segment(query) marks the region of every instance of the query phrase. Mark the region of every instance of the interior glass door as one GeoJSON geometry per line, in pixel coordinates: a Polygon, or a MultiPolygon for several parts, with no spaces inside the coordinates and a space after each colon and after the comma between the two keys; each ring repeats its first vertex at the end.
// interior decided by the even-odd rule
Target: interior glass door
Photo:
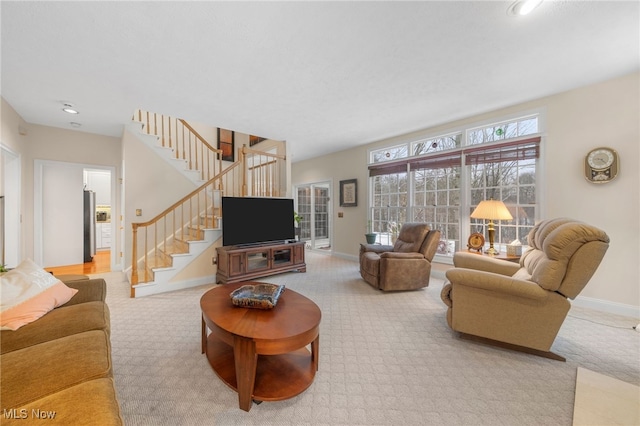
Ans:
{"type": "Polygon", "coordinates": [[[300,230],[300,240],[306,242],[306,247],[312,249],[327,250],[331,250],[331,216],[330,212],[331,188],[330,182],[323,182],[321,183],[311,184],[298,186],[296,191],[297,199],[297,212],[303,218],[299,224],[300,230]]]}

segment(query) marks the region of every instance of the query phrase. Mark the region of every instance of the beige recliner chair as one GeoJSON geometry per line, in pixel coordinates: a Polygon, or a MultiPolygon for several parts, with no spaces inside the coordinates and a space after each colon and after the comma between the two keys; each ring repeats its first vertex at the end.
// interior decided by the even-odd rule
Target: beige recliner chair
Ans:
{"type": "Polygon", "coordinates": [[[449,281],[443,288],[441,298],[448,305],[447,322],[452,329],[462,333],[462,337],[564,361],[563,357],[549,351],[570,308],[569,299],[574,299],[586,285],[596,270],[609,246],[609,238],[606,233],[599,229],[581,222],[565,218],[542,221],[533,228],[528,236],[529,249],[521,256],[520,265],[466,252],[459,252],[454,255],[454,268],[447,271],[446,276],[449,281]]]}
{"type": "Polygon", "coordinates": [[[428,225],[423,223],[407,223],[402,226],[398,238],[393,246],[389,245],[361,244],[360,253],[360,274],[365,281],[374,287],[384,291],[411,290],[428,287],[431,269],[431,263],[436,251],[440,236],[440,231],[430,230],[428,225]]]}

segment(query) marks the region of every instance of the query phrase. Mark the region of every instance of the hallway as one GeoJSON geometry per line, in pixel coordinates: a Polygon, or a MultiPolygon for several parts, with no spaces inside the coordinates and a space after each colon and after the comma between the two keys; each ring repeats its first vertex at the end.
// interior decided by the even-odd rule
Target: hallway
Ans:
{"type": "Polygon", "coordinates": [[[45,267],[44,269],[56,275],[65,275],[78,274],[83,275],[110,272],[110,250],[99,250],[93,258],[93,261],[81,264],[55,267],[45,267]]]}

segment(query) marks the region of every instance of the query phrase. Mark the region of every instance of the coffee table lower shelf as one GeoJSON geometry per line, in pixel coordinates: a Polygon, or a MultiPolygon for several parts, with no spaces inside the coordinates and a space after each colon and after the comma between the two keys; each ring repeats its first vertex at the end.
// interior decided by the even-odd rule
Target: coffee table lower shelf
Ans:
{"type": "MultiPolygon", "coordinates": [[[[312,384],[316,372],[311,353],[308,348],[304,347],[290,353],[274,355],[258,355],[252,399],[256,401],[276,401],[288,399],[296,396],[303,392],[312,384]]],[[[236,368],[233,348],[211,334],[207,338],[207,344],[206,355],[211,366],[220,379],[231,388],[237,392],[236,368]]]]}

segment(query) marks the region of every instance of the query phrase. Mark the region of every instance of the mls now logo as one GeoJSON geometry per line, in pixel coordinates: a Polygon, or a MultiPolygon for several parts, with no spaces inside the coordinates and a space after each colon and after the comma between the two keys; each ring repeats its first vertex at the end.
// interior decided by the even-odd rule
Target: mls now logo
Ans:
{"type": "Polygon", "coordinates": [[[29,418],[40,419],[53,419],[56,415],[56,411],[46,411],[38,409],[32,409],[30,413],[27,409],[3,409],[3,417],[6,419],[25,419],[29,418]]]}
{"type": "Polygon", "coordinates": [[[3,417],[7,419],[26,419],[28,416],[28,410],[24,409],[19,409],[21,410],[15,409],[4,409],[3,412],[3,417]]]}

